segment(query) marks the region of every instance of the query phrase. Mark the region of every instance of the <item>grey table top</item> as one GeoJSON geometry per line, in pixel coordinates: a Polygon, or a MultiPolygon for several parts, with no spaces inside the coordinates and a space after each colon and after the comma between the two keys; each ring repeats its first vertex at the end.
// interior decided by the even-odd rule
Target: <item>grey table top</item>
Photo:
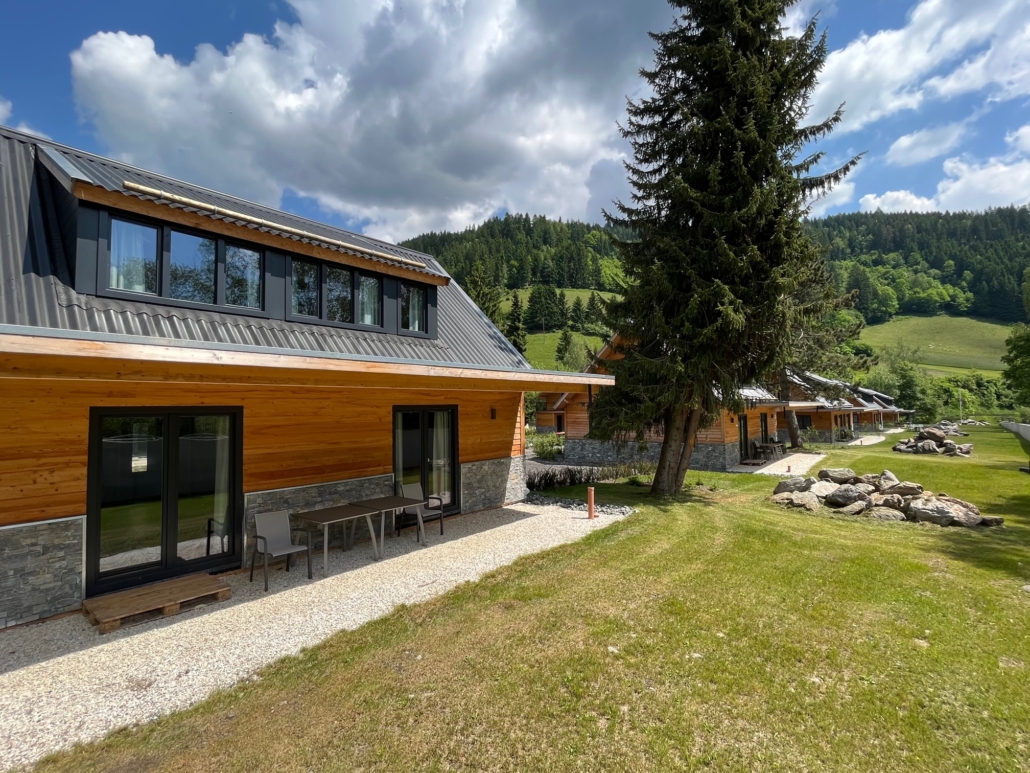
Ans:
{"type": "Polygon", "coordinates": [[[373,509],[378,512],[394,510],[425,504],[426,500],[396,496],[388,496],[357,502],[352,504],[354,505],[373,509]]]}
{"type": "Polygon", "coordinates": [[[319,525],[324,525],[378,513],[379,509],[352,503],[308,512],[292,514],[295,518],[319,525]]]}

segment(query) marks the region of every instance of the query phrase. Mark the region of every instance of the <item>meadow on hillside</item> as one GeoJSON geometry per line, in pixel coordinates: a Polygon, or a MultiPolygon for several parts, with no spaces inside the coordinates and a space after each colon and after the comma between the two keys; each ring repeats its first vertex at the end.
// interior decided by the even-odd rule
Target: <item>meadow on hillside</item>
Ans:
{"type": "Polygon", "coordinates": [[[1009,325],[966,317],[938,316],[901,316],[883,324],[866,327],[859,338],[877,350],[902,341],[907,347],[919,347],[918,363],[941,375],[950,375],[975,369],[987,375],[998,375],[1003,368],[1001,357],[1006,351],[1005,342],[1010,330],[1009,325]]]}

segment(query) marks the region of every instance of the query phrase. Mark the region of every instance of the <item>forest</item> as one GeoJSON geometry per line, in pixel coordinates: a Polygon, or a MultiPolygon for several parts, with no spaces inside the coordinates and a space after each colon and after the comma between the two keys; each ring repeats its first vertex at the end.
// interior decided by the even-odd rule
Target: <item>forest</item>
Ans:
{"type": "MultiPolygon", "coordinates": [[[[980,213],[850,213],[809,221],[808,226],[815,239],[825,247],[829,267],[842,293],[858,290],[857,308],[869,324],[883,323],[897,314],[947,314],[976,316],[1008,322],[1027,320],[1024,298],[1025,273],[1030,269],[1030,210],[1026,206],[999,208],[980,213]]],[[[405,246],[431,254],[463,285],[477,262],[482,263],[491,283],[500,288],[513,289],[544,285],[618,292],[623,275],[614,239],[632,237],[599,225],[519,214],[507,214],[457,233],[429,233],[404,242],[405,246]]]]}

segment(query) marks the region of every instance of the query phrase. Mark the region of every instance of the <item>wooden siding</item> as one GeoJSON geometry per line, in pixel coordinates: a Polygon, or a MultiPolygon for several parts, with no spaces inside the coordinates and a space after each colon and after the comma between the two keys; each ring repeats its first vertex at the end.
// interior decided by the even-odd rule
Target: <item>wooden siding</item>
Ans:
{"type": "Polygon", "coordinates": [[[384,390],[268,385],[178,384],[80,380],[0,378],[0,395],[4,408],[0,415],[0,526],[85,514],[89,408],[96,406],[244,406],[244,492],[250,492],[392,473],[392,406],[397,405],[459,405],[459,460],[464,463],[522,454],[521,410],[522,396],[519,392],[420,390],[384,390]]]}

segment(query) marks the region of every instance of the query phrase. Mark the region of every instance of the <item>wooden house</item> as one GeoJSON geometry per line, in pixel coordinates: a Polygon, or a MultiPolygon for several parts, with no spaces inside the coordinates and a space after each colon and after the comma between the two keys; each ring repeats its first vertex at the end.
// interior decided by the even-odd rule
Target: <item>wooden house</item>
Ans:
{"type": "Polygon", "coordinates": [[[901,417],[911,412],[895,407],[893,397],[812,373],[791,373],[791,399],[779,413],[780,440],[789,441],[783,409],[794,409],[800,429],[815,435],[820,442],[851,439],[860,431],[879,431],[888,426],[897,424],[901,417]]]}
{"type": "Polygon", "coordinates": [[[394,493],[396,482],[421,482],[424,491],[441,498],[447,513],[469,512],[521,500],[524,494],[523,392],[585,392],[613,382],[609,375],[536,372],[506,340],[432,257],[0,127],[0,568],[0,628],[76,609],[86,597],[178,575],[240,568],[254,513],[283,509],[296,512],[394,493]]]}
{"type": "MultiPolygon", "coordinates": [[[[657,461],[663,440],[661,433],[653,433],[646,438],[646,449],[633,442],[622,446],[590,439],[590,405],[597,388],[591,385],[584,391],[545,392],[540,394],[536,417],[537,432],[564,432],[564,462],[575,465],[599,465],[638,460],[657,461]]],[[[724,471],[756,456],[756,444],[776,441],[777,434],[777,408],[782,404],[764,388],[753,386],[742,390],[746,410],[739,414],[723,411],[712,426],[699,431],[691,465],[692,469],[724,471]]],[[[605,373],[604,361],[622,356],[614,348],[614,340],[602,349],[588,369],[588,373],[605,373]]]]}

